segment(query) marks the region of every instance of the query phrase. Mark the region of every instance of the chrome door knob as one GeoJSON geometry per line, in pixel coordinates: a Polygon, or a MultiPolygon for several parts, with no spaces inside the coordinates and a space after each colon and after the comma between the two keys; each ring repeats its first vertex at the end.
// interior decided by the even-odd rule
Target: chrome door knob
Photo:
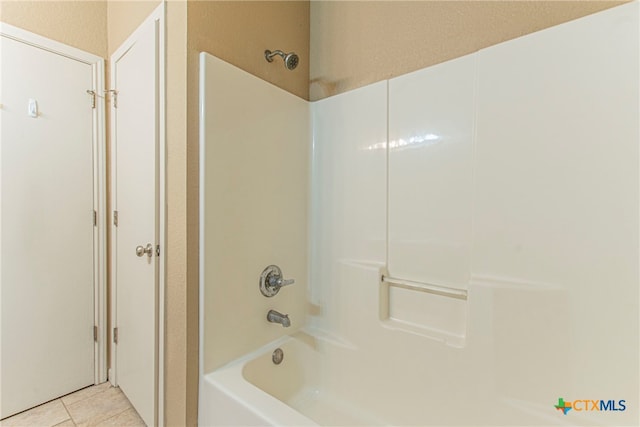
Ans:
{"type": "Polygon", "coordinates": [[[148,257],[152,257],[153,253],[153,248],[152,244],[148,243],[145,247],[141,246],[137,246],[136,249],[136,256],[141,257],[146,253],[148,257]]]}

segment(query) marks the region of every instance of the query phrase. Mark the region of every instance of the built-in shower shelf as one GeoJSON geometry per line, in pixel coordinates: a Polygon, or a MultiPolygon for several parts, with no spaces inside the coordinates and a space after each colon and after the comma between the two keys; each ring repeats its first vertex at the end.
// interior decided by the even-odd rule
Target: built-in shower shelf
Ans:
{"type": "Polygon", "coordinates": [[[382,283],[387,283],[393,286],[429,293],[446,297],[467,300],[467,291],[464,289],[459,289],[438,285],[394,278],[382,275],[382,283]]]}
{"type": "Polygon", "coordinates": [[[463,347],[465,342],[467,321],[467,290],[426,283],[394,278],[383,275],[380,286],[380,318],[384,326],[388,328],[418,335],[441,342],[454,347],[463,347]]]}

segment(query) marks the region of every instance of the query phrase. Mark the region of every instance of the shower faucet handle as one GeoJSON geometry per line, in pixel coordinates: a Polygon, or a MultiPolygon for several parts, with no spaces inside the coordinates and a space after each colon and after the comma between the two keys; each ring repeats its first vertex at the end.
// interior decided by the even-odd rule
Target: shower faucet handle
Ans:
{"type": "Polygon", "coordinates": [[[263,295],[267,297],[271,297],[277,294],[281,288],[295,283],[295,279],[283,279],[281,269],[275,265],[270,265],[264,269],[260,277],[260,290],[263,295]]]}
{"type": "Polygon", "coordinates": [[[293,284],[295,283],[295,279],[284,279],[271,276],[269,279],[269,285],[272,286],[276,286],[280,288],[281,287],[293,284]]]}

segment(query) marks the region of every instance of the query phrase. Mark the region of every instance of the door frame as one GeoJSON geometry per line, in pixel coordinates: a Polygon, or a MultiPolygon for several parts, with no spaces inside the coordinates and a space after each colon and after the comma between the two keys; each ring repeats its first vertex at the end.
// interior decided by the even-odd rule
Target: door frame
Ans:
{"type": "MultiPolygon", "coordinates": [[[[109,58],[111,79],[115,78],[115,63],[126,54],[138,38],[144,27],[152,20],[155,26],[158,39],[158,56],[157,60],[158,84],[158,104],[156,108],[158,123],[156,149],[157,172],[156,177],[157,204],[156,208],[157,216],[156,220],[157,240],[160,249],[156,287],[156,346],[155,350],[156,372],[156,388],[154,392],[157,425],[164,425],[164,377],[165,354],[164,350],[165,322],[166,250],[166,65],[166,10],[164,0],[136,29],[109,58]]],[[[111,307],[111,322],[109,326],[111,331],[117,326],[117,296],[116,267],[115,263],[116,255],[115,233],[112,232],[110,252],[112,261],[110,267],[112,282],[111,294],[109,299],[111,307]]],[[[110,153],[110,186],[111,209],[109,225],[114,232],[113,212],[117,206],[115,190],[116,186],[116,145],[111,142],[110,153]]],[[[117,386],[117,370],[116,345],[111,345],[111,366],[109,378],[113,386],[117,386]]],[[[116,122],[112,103],[111,109],[110,130],[113,139],[116,134],[116,122]]]]}
{"type": "MultiPolygon", "coordinates": [[[[92,72],[92,87],[86,89],[94,92],[95,107],[93,111],[92,135],[93,153],[93,208],[96,213],[96,224],[93,235],[94,247],[94,324],[98,329],[97,338],[94,342],[94,383],[98,384],[107,380],[107,318],[106,267],[106,220],[107,216],[106,195],[106,165],[105,104],[103,95],[105,87],[105,61],[101,57],[13,26],[0,22],[0,44],[3,37],[68,58],[91,66],[92,72]]],[[[87,93],[87,103],[91,102],[91,95],[87,93]]]]}

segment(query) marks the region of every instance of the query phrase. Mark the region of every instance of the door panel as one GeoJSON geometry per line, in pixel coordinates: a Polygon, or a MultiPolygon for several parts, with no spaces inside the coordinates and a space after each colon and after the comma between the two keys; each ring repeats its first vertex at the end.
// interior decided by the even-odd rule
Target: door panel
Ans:
{"type": "Polygon", "coordinates": [[[93,73],[90,65],[16,41],[1,37],[2,106],[0,110],[2,125],[0,145],[1,161],[0,195],[1,213],[0,303],[1,309],[1,417],[5,417],[94,383],[94,343],[93,339],[94,307],[93,154],[92,108],[86,91],[93,86],[93,73]],[[37,118],[27,115],[29,98],[38,102],[37,118]]]}
{"type": "Polygon", "coordinates": [[[116,351],[117,382],[148,426],[155,424],[156,352],[157,340],[156,322],[158,258],[156,254],[157,236],[157,192],[158,100],[158,31],[156,21],[150,20],[141,27],[123,54],[113,58],[114,88],[117,92],[117,108],[113,109],[115,120],[115,208],[118,212],[118,226],[114,229],[115,249],[116,322],[118,330],[118,341],[116,351]],[[146,253],[138,256],[135,249],[139,246],[145,247],[150,244],[152,249],[150,256],[146,253]]]}

